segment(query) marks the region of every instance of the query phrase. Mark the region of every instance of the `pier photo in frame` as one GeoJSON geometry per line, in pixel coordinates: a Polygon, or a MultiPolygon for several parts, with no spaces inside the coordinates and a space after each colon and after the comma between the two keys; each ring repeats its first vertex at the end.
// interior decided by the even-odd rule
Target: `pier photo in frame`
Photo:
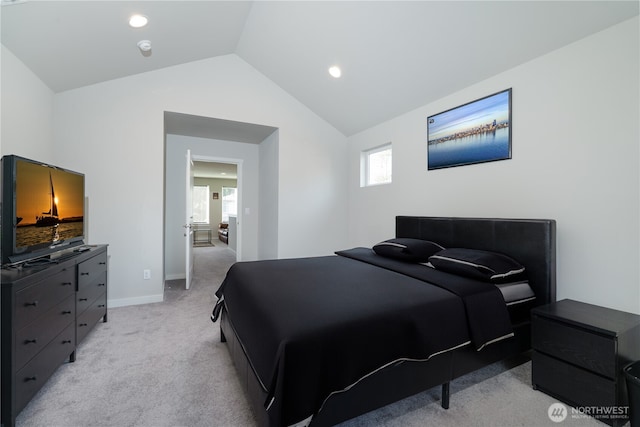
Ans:
{"type": "Polygon", "coordinates": [[[428,117],[427,122],[427,140],[428,170],[452,167],[507,159],[511,159],[511,108],[512,88],[505,90],[428,117]]]}

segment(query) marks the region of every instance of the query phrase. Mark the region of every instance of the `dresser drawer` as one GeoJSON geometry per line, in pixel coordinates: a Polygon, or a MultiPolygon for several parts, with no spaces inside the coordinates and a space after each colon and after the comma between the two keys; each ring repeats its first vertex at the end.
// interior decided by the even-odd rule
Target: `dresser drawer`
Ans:
{"type": "Polygon", "coordinates": [[[103,271],[96,276],[93,281],[80,284],[79,283],[77,295],[77,311],[79,315],[90,306],[95,301],[98,296],[105,293],[107,281],[107,272],[103,271]]]}
{"type": "Polygon", "coordinates": [[[15,409],[18,413],[42,386],[58,367],[75,349],[75,330],[73,322],[26,365],[15,373],[15,409]]]}
{"type": "Polygon", "coordinates": [[[15,308],[15,328],[18,329],[22,328],[35,320],[68,296],[75,294],[75,271],[72,267],[61,271],[44,280],[17,292],[15,296],[16,301],[15,308]]]}
{"type": "Polygon", "coordinates": [[[615,380],[610,380],[601,376],[538,352],[534,351],[532,355],[532,382],[535,387],[574,406],[589,406],[608,407],[619,406],[616,401],[617,391],[617,384],[615,380]]]}
{"type": "Polygon", "coordinates": [[[613,380],[617,377],[616,368],[616,341],[614,337],[600,335],[563,323],[558,322],[534,315],[532,330],[532,340],[534,349],[555,357],[562,360],[605,376],[613,380]]]}
{"type": "Polygon", "coordinates": [[[16,332],[15,339],[15,365],[18,369],[23,366],[30,360],[45,346],[55,337],[70,324],[73,324],[75,319],[75,302],[73,294],[44,314],[36,321],[31,323],[24,328],[16,332]]]}
{"type": "Polygon", "coordinates": [[[79,344],[82,340],[98,321],[106,314],[107,308],[106,293],[104,293],[96,300],[82,313],[78,315],[76,324],[77,324],[77,341],[79,344]]]}
{"type": "Polygon", "coordinates": [[[103,253],[78,264],[78,287],[80,288],[89,284],[95,280],[101,273],[107,271],[107,257],[106,253],[103,253]]]}

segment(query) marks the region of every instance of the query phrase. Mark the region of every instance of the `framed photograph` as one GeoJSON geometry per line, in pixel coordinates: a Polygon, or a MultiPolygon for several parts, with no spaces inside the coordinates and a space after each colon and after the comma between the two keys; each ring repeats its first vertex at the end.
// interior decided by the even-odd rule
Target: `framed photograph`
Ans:
{"type": "Polygon", "coordinates": [[[212,198],[215,200],[219,199],[219,193],[217,192],[213,192],[212,194],[212,198]]]}
{"type": "Polygon", "coordinates": [[[508,89],[428,117],[427,122],[427,143],[428,170],[438,169],[506,159],[511,159],[511,110],[512,88],[508,89]]]}

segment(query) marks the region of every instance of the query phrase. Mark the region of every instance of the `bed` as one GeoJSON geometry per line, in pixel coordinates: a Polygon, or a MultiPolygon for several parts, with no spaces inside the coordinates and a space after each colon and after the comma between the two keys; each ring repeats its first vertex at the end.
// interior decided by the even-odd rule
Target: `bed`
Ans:
{"type": "Polygon", "coordinates": [[[555,220],[496,219],[398,216],[396,220],[396,237],[371,248],[354,248],[324,257],[234,263],[216,294],[218,298],[211,320],[220,320],[221,340],[226,343],[259,426],[327,426],[335,424],[436,386],[442,386],[442,407],[449,408],[449,381],[482,367],[531,349],[529,311],[533,307],[555,301],[555,220]],[[471,264],[478,271],[477,264],[458,260],[457,253],[490,256],[498,255],[515,263],[502,271],[492,271],[491,280],[467,274],[466,268],[471,264]],[[524,287],[530,292],[514,296],[508,292],[524,287]],[[396,242],[411,244],[411,257],[405,258],[406,248],[396,242]]]}

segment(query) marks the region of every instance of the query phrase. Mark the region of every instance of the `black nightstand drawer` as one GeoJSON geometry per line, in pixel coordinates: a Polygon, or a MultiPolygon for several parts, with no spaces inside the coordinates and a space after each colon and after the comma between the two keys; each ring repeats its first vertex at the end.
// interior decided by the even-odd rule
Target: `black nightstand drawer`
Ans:
{"type": "MultiPolygon", "coordinates": [[[[634,314],[576,301],[566,299],[557,302],[534,308],[532,312],[532,382],[534,387],[575,407],[592,407],[599,411],[629,406],[622,368],[629,360],[640,360],[640,316],[634,314]]],[[[594,418],[614,426],[620,426],[626,422],[625,416],[609,418],[605,411],[600,414],[593,414],[594,418]]]]}
{"type": "Polygon", "coordinates": [[[608,407],[617,406],[616,397],[616,381],[607,379],[599,375],[577,367],[541,353],[534,351],[532,357],[532,382],[535,387],[564,401],[573,406],[587,406],[608,407]]]}
{"type": "Polygon", "coordinates": [[[611,379],[615,379],[617,375],[616,368],[616,343],[614,339],[596,334],[592,332],[544,318],[538,316],[533,324],[533,341],[535,345],[535,349],[596,373],[603,375],[611,379]]]}

